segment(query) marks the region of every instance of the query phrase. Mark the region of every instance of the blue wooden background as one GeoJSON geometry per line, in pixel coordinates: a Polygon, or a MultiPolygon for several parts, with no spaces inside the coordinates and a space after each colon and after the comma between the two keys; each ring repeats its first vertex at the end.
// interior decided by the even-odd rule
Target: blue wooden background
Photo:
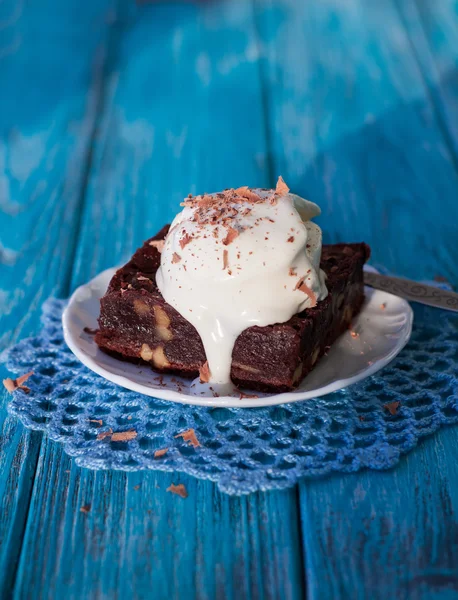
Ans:
{"type": "MultiPolygon", "coordinates": [[[[50,295],[64,296],[103,269],[119,263],[174,214],[186,193],[243,185],[270,186],[281,173],[291,188],[321,204],[325,241],[368,241],[376,260],[397,273],[414,278],[443,277],[458,285],[458,2],[454,0],[224,0],[137,3],[132,0],[2,0],[0,14],[0,351],[39,328],[40,305],[50,295]]],[[[177,474],[97,472],[77,468],[58,445],[24,428],[6,413],[7,393],[0,394],[0,598],[294,599],[429,599],[458,598],[458,428],[449,428],[426,440],[391,472],[371,472],[307,481],[288,491],[255,494],[239,498],[222,495],[213,484],[177,474]],[[185,500],[164,491],[172,483],[185,483],[190,496],[185,500]],[[90,503],[88,515],[78,509],[90,503]]]]}

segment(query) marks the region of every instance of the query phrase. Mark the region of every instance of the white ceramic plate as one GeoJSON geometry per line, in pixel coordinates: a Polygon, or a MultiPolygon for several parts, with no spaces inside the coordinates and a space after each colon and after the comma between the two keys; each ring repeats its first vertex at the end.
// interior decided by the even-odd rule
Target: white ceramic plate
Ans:
{"type": "Polygon", "coordinates": [[[99,314],[99,300],[103,296],[116,269],[108,269],[74,292],[63,315],[64,337],[72,352],[90,369],[105,378],[123,387],[150,396],[182,403],[208,406],[245,407],[257,407],[274,405],[313,398],[341,389],[365,378],[379,370],[392,360],[406,344],[411,334],[413,315],[411,308],[405,300],[384,292],[366,288],[366,300],[362,310],[351,326],[354,331],[360,332],[358,337],[352,337],[350,330],[344,333],[294,392],[275,394],[260,394],[257,399],[226,396],[215,398],[194,395],[190,385],[192,381],[169,375],[163,375],[160,382],[158,375],[145,365],[136,365],[118,360],[103,353],[93,341],[93,336],[84,332],[85,327],[97,329],[97,318],[99,314]]]}

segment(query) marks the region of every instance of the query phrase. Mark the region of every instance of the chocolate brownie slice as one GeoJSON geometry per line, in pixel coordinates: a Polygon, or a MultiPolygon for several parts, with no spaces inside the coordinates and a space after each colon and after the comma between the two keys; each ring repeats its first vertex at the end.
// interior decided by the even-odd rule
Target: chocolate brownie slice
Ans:
{"type": "MultiPolygon", "coordinates": [[[[240,387],[266,392],[281,392],[293,390],[312,369],[326,350],[349,326],[353,317],[359,312],[364,299],[363,266],[370,254],[369,248],[365,243],[323,245],[321,267],[327,275],[328,297],[314,306],[292,317],[288,322],[261,327],[254,326],[247,329],[238,337],[233,350],[231,376],[234,383],[240,387]]],[[[128,263],[115,273],[101,302],[100,328],[94,339],[101,349],[123,360],[150,364],[155,371],[173,373],[192,378],[199,376],[199,369],[207,359],[198,331],[187,320],[165,301],[155,283],[155,275],[160,263],[161,242],[167,233],[167,225],[154,237],[148,240],[136,252],[128,263]]]]}

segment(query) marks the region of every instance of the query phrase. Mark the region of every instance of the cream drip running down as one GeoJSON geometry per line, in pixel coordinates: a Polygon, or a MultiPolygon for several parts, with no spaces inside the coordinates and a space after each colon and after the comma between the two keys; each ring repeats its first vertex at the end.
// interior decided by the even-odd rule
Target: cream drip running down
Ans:
{"type": "Polygon", "coordinates": [[[319,267],[321,257],[322,237],[320,228],[309,220],[321,213],[318,206],[291,193],[280,176],[275,190],[251,189],[246,187],[185,199],[183,211],[176,216],[166,237],[161,256],[161,264],[156,276],[157,284],[165,300],[195,327],[201,337],[208,361],[201,370],[201,381],[224,387],[231,383],[230,374],[233,347],[237,338],[243,330],[254,325],[265,326],[288,321],[292,316],[324,299],[327,295],[324,273],[319,267]]]}

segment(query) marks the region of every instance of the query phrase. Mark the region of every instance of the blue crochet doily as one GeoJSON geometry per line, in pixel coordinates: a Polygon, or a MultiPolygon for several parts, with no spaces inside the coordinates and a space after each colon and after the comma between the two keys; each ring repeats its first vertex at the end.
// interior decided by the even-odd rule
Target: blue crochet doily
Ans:
{"type": "Polygon", "coordinates": [[[62,443],[66,452],[75,457],[78,465],[95,469],[112,468],[127,470],[150,469],[185,472],[200,478],[211,479],[226,493],[237,494],[291,486],[301,478],[321,475],[334,471],[353,472],[363,468],[384,469],[395,465],[402,454],[413,448],[420,438],[458,420],[458,315],[421,307],[415,307],[416,317],[411,341],[397,359],[377,375],[351,387],[314,400],[268,408],[250,409],[207,408],[182,405],[143,396],[117,386],[94,374],[80,363],[64,343],[60,317],[66,302],[50,299],[43,308],[43,329],[38,337],[23,340],[8,352],[7,366],[14,374],[22,374],[33,369],[35,374],[27,383],[31,390],[29,395],[20,390],[14,392],[8,409],[28,427],[45,431],[51,439],[62,443]],[[126,442],[112,442],[109,437],[97,440],[98,434],[108,428],[117,431],[135,430],[138,437],[126,442]],[[196,448],[175,435],[190,428],[194,429],[201,446],[196,448]],[[400,401],[397,414],[392,415],[384,405],[400,401]],[[170,450],[160,458],[154,457],[154,452],[162,447],[170,450]]]}

